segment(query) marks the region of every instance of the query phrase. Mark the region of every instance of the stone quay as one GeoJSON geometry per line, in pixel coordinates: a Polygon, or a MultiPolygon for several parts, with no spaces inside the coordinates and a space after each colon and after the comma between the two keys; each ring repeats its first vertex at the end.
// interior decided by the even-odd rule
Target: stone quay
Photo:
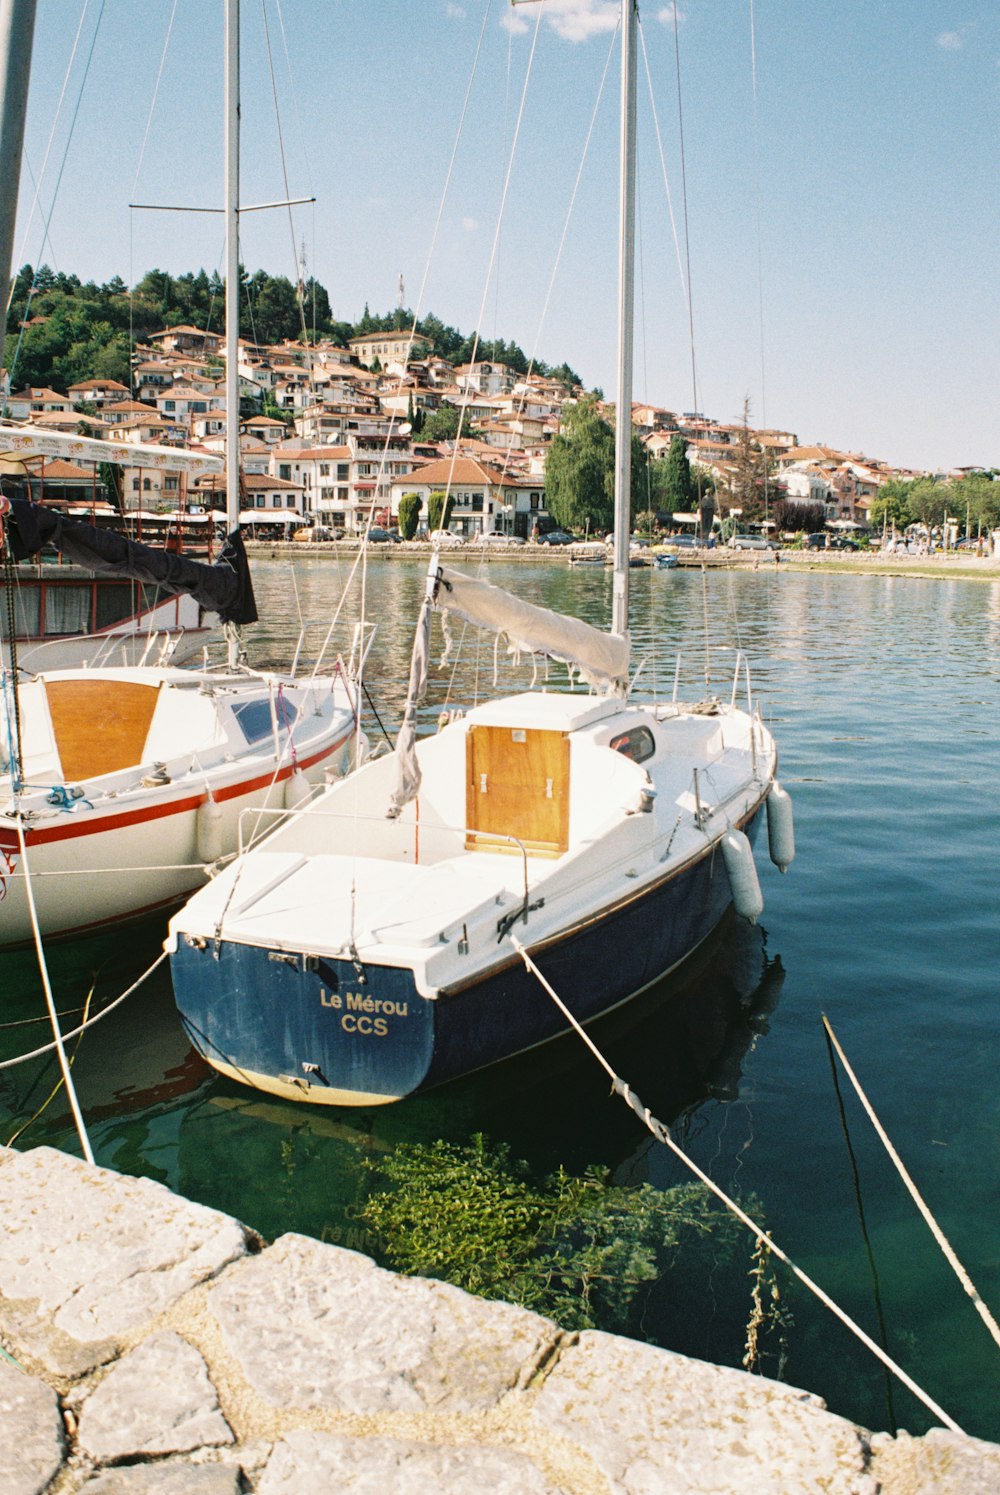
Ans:
{"type": "Polygon", "coordinates": [[[548,1319],[505,1303],[483,1301],[442,1282],[394,1275],[361,1254],[290,1233],[269,1244],[235,1219],[179,1197],[155,1181],[116,1174],[49,1149],[0,1150],[0,1490],[3,1495],[131,1495],[314,1495],[344,1492],[411,1495],[728,1495],[993,1495],[1000,1487],[1000,1447],[939,1429],[922,1437],[875,1435],[830,1412],[817,1396],[789,1386],[600,1332],[566,1333],[548,1319]]]}

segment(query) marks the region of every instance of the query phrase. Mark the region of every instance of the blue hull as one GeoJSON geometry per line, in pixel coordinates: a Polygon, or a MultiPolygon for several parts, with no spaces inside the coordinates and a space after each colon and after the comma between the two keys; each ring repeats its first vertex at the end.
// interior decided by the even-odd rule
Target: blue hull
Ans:
{"type": "MultiPolygon", "coordinates": [[[[535,977],[517,957],[470,984],[443,991],[432,1001],[418,995],[410,970],[370,965],[361,979],[352,961],[300,956],[222,941],[218,949],[193,947],[182,938],[170,961],[176,1001],[191,1040],[209,1062],[248,1083],[309,1101],[364,1104],[401,1098],[464,1075],[565,1033],[566,1021],[535,977]]],[[[715,853],[549,941],[531,945],[533,958],[574,1016],[584,1023],[604,1015],[680,964],[716,927],[733,899],[722,855],[715,853]]],[[[760,814],[744,828],[753,840],[760,814]]]]}

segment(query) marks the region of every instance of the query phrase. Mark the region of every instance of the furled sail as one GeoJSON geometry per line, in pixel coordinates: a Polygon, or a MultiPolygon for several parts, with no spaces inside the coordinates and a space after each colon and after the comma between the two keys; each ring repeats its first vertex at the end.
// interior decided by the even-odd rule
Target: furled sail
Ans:
{"type": "Polygon", "coordinates": [[[498,587],[445,567],[441,567],[435,601],[438,610],[453,611],[473,625],[505,636],[512,650],[543,654],[565,663],[591,685],[606,690],[621,688],[628,679],[630,645],[626,638],[604,632],[585,623],[524,601],[498,587]]]}
{"type": "Polygon", "coordinates": [[[0,515],[13,559],[25,560],[51,542],[67,559],[101,575],[125,578],[157,586],[170,593],[191,595],[199,605],[219,615],[223,622],[241,625],[257,621],[257,612],[242,535],[237,530],[228,536],[216,563],[196,562],[178,553],[132,541],[120,533],[84,524],[21,497],[0,497],[0,515]]]}

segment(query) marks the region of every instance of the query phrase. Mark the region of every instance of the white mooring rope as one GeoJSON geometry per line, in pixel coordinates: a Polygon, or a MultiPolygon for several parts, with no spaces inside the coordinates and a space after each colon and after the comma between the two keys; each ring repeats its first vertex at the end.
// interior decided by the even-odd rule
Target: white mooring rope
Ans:
{"type": "Polygon", "coordinates": [[[822,1021],[827,1034],[840,1059],[845,1071],[878,1135],[940,1248],[981,1317],[994,1341],[1000,1346],[1000,1327],[979,1293],[932,1214],[881,1124],[850,1064],[825,1014],[822,1014],[822,1021]]]}
{"type": "Polygon", "coordinates": [[[759,1240],[763,1242],[816,1297],[950,1430],[964,1435],[963,1429],[924,1391],[911,1378],[822,1288],[789,1258],[762,1227],[758,1224],[678,1146],[666,1125],[656,1118],[618,1075],[536,965],[527,951],[516,939],[511,939],[527,968],[538,980],[568,1022],[584,1042],[611,1079],[614,1089],[626,1102],[657,1140],[670,1149],[678,1158],[759,1240]]]}

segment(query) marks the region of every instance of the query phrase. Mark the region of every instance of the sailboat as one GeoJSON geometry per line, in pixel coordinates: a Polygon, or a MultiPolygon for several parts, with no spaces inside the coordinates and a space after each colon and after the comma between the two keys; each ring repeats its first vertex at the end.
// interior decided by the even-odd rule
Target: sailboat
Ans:
{"type": "Polygon", "coordinates": [[[568,1031],[567,1019],[531,968],[540,971],[577,1022],[585,1025],[622,1004],[676,967],[708,938],[731,905],[752,921],[763,908],[751,844],[766,817],[772,858],[784,869],[794,854],[790,798],[776,780],[777,748],[752,699],[736,705],[737,686],[749,676],[740,662],[730,699],[650,704],[630,700],[630,643],[627,635],[634,188],[635,0],[623,0],[620,252],[613,619],[611,633],[534,606],[432,556],[411,662],[410,695],[395,752],[328,790],[224,871],[172,918],[167,943],[178,1010],[195,1046],[216,1071],[265,1092],[314,1104],[370,1106],[392,1102],[542,1044],[568,1031]],[[453,713],[436,735],[416,741],[416,709],[427,674],[431,617],[436,610],[504,636],[513,649],[564,661],[592,692],[531,690],[453,713]]]}
{"type": "MultiPolygon", "coordinates": [[[[301,678],[249,670],[238,630],[257,616],[239,525],[238,318],[238,0],[227,0],[226,290],[227,516],[230,533],[218,562],[209,566],[63,517],[17,493],[0,497],[0,512],[8,598],[15,597],[13,566],[52,543],[77,565],[187,596],[227,624],[228,663],[217,670],[190,671],[167,664],[47,670],[25,677],[18,665],[16,629],[5,639],[10,659],[0,691],[0,948],[77,934],[178,904],[277,813],[300,803],[326,778],[345,772],[365,749],[352,678],[360,657],[301,678]]],[[[360,655],[366,637],[356,629],[354,646],[360,655]]],[[[10,251],[0,281],[7,285],[10,251]]]]}

